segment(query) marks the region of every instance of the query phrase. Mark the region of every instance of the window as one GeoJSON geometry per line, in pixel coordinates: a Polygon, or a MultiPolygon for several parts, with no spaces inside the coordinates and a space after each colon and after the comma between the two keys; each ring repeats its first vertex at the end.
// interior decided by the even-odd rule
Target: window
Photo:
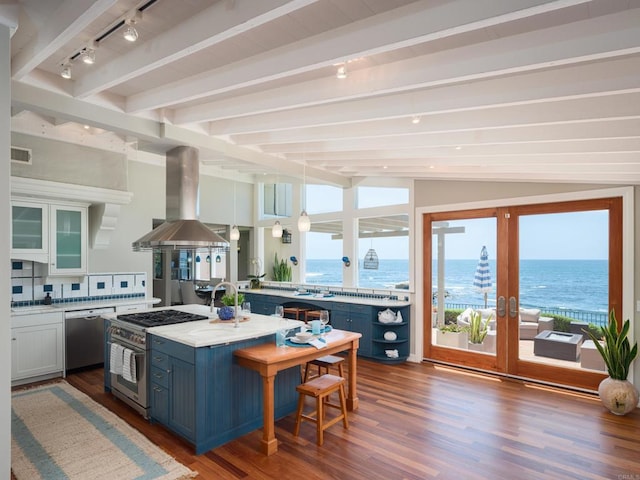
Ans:
{"type": "Polygon", "coordinates": [[[289,217],[292,215],[292,185],[283,183],[265,183],[263,191],[264,200],[263,215],[266,216],[289,217]]]}
{"type": "Polygon", "coordinates": [[[309,215],[316,213],[339,212],[343,210],[343,191],[341,188],[324,185],[308,185],[306,187],[305,197],[306,195],[306,210],[309,215]]]}

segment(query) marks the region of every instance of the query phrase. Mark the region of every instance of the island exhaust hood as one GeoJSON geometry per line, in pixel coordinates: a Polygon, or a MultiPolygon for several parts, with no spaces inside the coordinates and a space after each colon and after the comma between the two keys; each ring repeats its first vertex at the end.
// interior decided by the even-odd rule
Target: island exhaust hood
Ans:
{"type": "Polygon", "coordinates": [[[186,249],[209,248],[219,251],[229,249],[229,242],[202,223],[197,218],[199,189],[199,163],[198,150],[192,147],[180,146],[166,152],[166,221],[131,244],[135,251],[155,249],[186,249]]]}

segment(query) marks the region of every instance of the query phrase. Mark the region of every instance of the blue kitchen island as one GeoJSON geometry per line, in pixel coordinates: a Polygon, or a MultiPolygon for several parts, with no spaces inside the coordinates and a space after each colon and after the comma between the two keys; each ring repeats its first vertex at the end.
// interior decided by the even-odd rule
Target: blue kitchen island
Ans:
{"type": "MultiPolygon", "coordinates": [[[[206,320],[151,328],[147,330],[148,339],[151,343],[150,358],[150,420],[161,424],[194,445],[196,454],[200,454],[261,427],[263,423],[263,392],[261,376],[256,372],[239,366],[233,355],[233,351],[267,343],[274,343],[279,319],[270,316],[251,314],[249,320],[241,322],[236,329],[232,322],[216,323],[206,320]]],[[[280,372],[275,381],[275,416],[280,418],[295,412],[297,399],[296,387],[300,382],[299,366],[280,372]]],[[[290,321],[291,328],[297,328],[302,322],[290,321]]]]}

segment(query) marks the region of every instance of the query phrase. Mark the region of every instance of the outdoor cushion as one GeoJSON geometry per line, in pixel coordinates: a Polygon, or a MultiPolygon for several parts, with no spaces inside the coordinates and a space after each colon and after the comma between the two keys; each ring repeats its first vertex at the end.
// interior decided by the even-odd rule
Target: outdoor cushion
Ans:
{"type": "Polygon", "coordinates": [[[540,309],[530,309],[520,308],[520,322],[538,322],[541,313],[540,309]]]}

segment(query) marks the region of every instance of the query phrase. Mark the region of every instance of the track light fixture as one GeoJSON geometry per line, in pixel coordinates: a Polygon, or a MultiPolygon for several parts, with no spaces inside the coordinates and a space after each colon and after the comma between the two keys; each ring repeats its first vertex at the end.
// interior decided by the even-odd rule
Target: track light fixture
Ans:
{"type": "Polygon", "coordinates": [[[345,79],[347,78],[347,74],[346,65],[344,64],[340,66],[339,66],[336,73],[336,77],[339,79],[345,79]]]}
{"type": "Polygon", "coordinates": [[[133,18],[125,20],[126,27],[123,33],[124,39],[130,42],[135,42],[139,36],[137,31],[134,25],[137,21],[133,18]]]}
{"type": "Polygon", "coordinates": [[[421,120],[421,117],[418,115],[414,115],[411,120],[413,124],[419,124],[421,120]]]}
{"type": "Polygon", "coordinates": [[[82,62],[88,65],[91,65],[95,63],[96,58],[95,53],[95,49],[90,47],[86,47],[82,52],[81,55],[82,62]]]}
{"type": "Polygon", "coordinates": [[[71,79],[71,66],[68,64],[64,64],[62,67],[60,74],[62,78],[67,79],[71,79]]]}

